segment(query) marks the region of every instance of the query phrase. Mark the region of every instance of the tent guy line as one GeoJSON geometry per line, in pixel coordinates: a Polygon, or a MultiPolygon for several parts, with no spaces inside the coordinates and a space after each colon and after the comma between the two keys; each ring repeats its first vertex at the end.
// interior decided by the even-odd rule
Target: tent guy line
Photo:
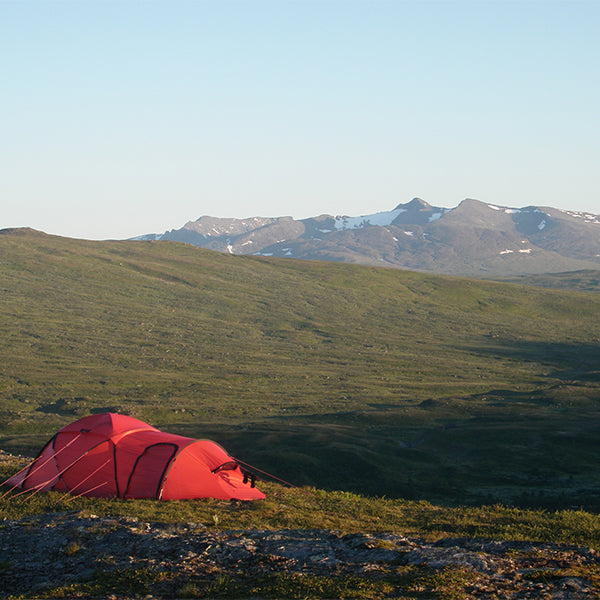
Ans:
{"type": "MultiPolygon", "coordinates": [[[[77,440],[79,436],[77,436],[57,452],[55,456],[50,456],[43,462],[35,467],[30,473],[30,475],[34,473],[45,466],[49,462],[55,458],[55,457],[69,447],[73,443],[77,440]]],[[[17,481],[17,479],[20,475],[33,466],[33,463],[29,463],[15,474],[4,481],[0,485],[4,485],[8,484],[13,480],[17,481]]],[[[15,483],[0,497],[0,501],[12,491],[19,487],[19,483],[15,483]]],[[[12,497],[18,496],[25,492],[23,492],[16,494],[12,497]]]]}
{"type": "MultiPolygon", "coordinates": [[[[82,486],[85,482],[110,463],[110,459],[107,460],[78,484],[70,490],[60,497],[57,503],[61,501],[71,494],[71,497],[69,501],[75,498],[80,497],[84,493],[73,495],[73,493],[77,488],[82,486]]],[[[88,490],[88,492],[93,490],[98,489],[105,485],[105,482],[102,482],[92,490],[88,490]]]]}

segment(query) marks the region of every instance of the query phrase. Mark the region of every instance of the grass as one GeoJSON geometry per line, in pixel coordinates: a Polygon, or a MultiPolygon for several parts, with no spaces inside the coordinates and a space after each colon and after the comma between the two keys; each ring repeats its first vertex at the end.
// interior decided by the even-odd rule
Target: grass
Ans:
{"type": "Polygon", "coordinates": [[[524,275],[517,277],[505,278],[506,281],[511,281],[517,283],[523,283],[529,285],[569,290],[592,291],[596,292],[600,291],[600,271],[596,270],[581,270],[577,271],[558,273],[550,273],[534,275],[524,275]]]}
{"type": "Polygon", "coordinates": [[[298,485],[455,505],[504,504],[534,507],[600,510],[599,441],[595,431],[600,393],[600,295],[348,265],[223,255],[181,244],[144,242],[86,242],[27,232],[0,237],[0,448],[33,456],[58,427],[91,412],[110,411],[127,413],[173,433],[217,439],[236,457],[298,485]]]}
{"type": "MultiPolygon", "coordinates": [[[[132,517],[141,522],[201,523],[211,530],[234,529],[328,528],[343,533],[384,531],[436,540],[445,537],[467,537],[571,543],[600,550],[600,516],[582,511],[557,511],[525,510],[500,506],[464,507],[445,507],[423,502],[370,497],[344,492],[330,492],[309,488],[290,489],[275,484],[261,483],[268,499],[249,503],[237,503],[212,500],[179,501],[125,500],[85,498],[65,499],[58,493],[41,493],[28,498],[5,498],[0,501],[0,518],[20,518],[26,520],[36,514],[70,511],[81,516],[132,517]]],[[[61,598],[133,597],[224,598],[392,598],[446,600],[462,600],[468,597],[467,588],[480,577],[475,572],[460,566],[432,569],[422,565],[396,564],[392,562],[380,565],[376,570],[353,574],[333,572],[321,575],[289,572],[284,569],[259,576],[241,572],[201,574],[188,573],[184,575],[169,569],[135,568],[106,572],[98,571],[85,581],[67,583],[28,595],[16,595],[13,600],[61,598]]],[[[525,576],[533,581],[545,582],[552,578],[577,577],[598,585],[600,575],[594,566],[564,563],[559,570],[544,568],[543,556],[538,553],[536,559],[540,565],[525,576]]],[[[67,555],[79,552],[75,539],[64,549],[67,555]]],[[[5,561],[0,567],[9,570],[14,566],[5,561]]],[[[98,526],[110,527],[110,522],[98,526]]]]}
{"type": "MultiPolygon", "coordinates": [[[[336,599],[389,598],[444,600],[458,600],[464,598],[464,587],[474,579],[473,575],[464,569],[448,567],[439,572],[420,567],[399,567],[390,572],[359,576],[345,575],[336,577],[282,572],[252,579],[242,574],[235,577],[217,576],[210,580],[188,581],[180,584],[176,597],[181,599],[196,598],[258,598],[319,600],[326,598],[336,599]]],[[[167,573],[150,569],[133,569],[106,574],[98,573],[88,582],[54,588],[34,597],[40,599],[53,598],[89,598],[104,597],[108,594],[122,594],[126,597],[141,597],[155,593],[156,587],[171,579],[177,581],[175,577],[167,573]]],[[[27,596],[19,596],[18,600],[26,600],[27,596]]]]}
{"type": "MultiPolygon", "coordinates": [[[[83,583],[75,583],[50,589],[44,592],[36,593],[33,598],[47,599],[64,598],[105,598],[114,595],[129,597],[144,597],[144,595],[151,595],[155,585],[159,585],[169,579],[169,574],[146,568],[138,568],[113,571],[109,573],[100,571],[96,572],[90,580],[83,583]]],[[[24,600],[30,596],[24,595],[15,597],[24,600]]]]}
{"type": "MultiPolygon", "coordinates": [[[[434,505],[427,502],[364,496],[346,491],[328,491],[311,488],[288,488],[277,484],[261,482],[260,487],[267,493],[267,499],[253,502],[229,502],[210,499],[183,501],[126,500],[90,498],[71,498],[54,492],[14,497],[9,494],[0,500],[0,519],[22,519],[26,522],[37,514],[70,513],[83,516],[128,517],[136,522],[199,523],[212,531],[250,529],[330,529],[341,533],[391,532],[434,540],[446,537],[465,537],[569,543],[600,550],[600,515],[578,510],[547,511],[518,509],[504,506],[454,507],[434,505]]],[[[456,566],[434,569],[421,565],[406,565],[392,561],[379,566],[376,570],[353,574],[332,572],[320,575],[289,572],[284,569],[261,575],[251,575],[245,572],[181,573],[169,569],[133,568],[107,572],[98,571],[84,581],[73,582],[28,594],[13,596],[12,600],[64,598],[132,597],[225,598],[391,598],[445,600],[462,600],[468,597],[467,589],[481,577],[467,568],[456,566]]],[[[563,564],[560,569],[544,567],[543,556],[538,553],[536,559],[540,565],[526,576],[529,580],[544,582],[552,578],[577,577],[598,585],[600,575],[595,565],[563,564]]],[[[81,549],[77,540],[73,538],[65,548],[65,556],[77,554],[81,549]]],[[[17,461],[2,465],[1,476],[6,477],[18,469],[17,461]]],[[[9,573],[15,566],[4,560],[0,565],[0,578],[4,569],[9,573]]],[[[98,522],[98,534],[113,526],[110,521],[98,522]]],[[[387,548],[383,539],[380,547],[387,548]]]]}
{"type": "MultiPolygon", "coordinates": [[[[567,542],[600,549],[600,515],[580,510],[555,510],[525,509],[500,505],[474,506],[442,506],[423,501],[367,496],[346,491],[327,491],[310,487],[292,488],[263,481],[257,485],[268,495],[266,500],[247,502],[230,502],[211,499],[159,502],[152,500],[131,500],[73,497],[54,492],[17,496],[8,495],[0,500],[0,519],[22,519],[38,514],[69,512],[110,517],[132,516],[143,522],[199,523],[214,530],[251,529],[331,529],[345,533],[366,532],[390,532],[436,539],[447,537],[475,537],[548,542],[567,542]]],[[[18,469],[14,464],[0,468],[2,481],[18,469]]],[[[69,551],[77,552],[75,544],[69,551]]]]}
{"type": "Polygon", "coordinates": [[[240,598],[247,594],[262,598],[301,598],[318,600],[322,598],[426,598],[444,600],[463,598],[462,589],[473,577],[459,568],[448,568],[441,572],[430,572],[426,569],[411,567],[398,567],[392,572],[380,574],[376,577],[354,576],[349,575],[337,577],[310,575],[299,573],[277,573],[249,583],[238,578],[225,579],[204,588],[193,584],[187,584],[182,588],[183,598],[240,598]]]}

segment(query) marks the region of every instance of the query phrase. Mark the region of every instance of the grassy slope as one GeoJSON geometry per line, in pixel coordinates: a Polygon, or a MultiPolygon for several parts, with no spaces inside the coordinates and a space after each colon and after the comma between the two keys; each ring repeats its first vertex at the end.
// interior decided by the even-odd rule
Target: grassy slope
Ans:
{"type": "MultiPolygon", "coordinates": [[[[598,549],[600,545],[600,516],[579,510],[541,511],[492,506],[447,508],[424,502],[367,497],[346,492],[328,492],[311,488],[290,489],[262,482],[267,499],[248,503],[234,503],[209,499],[192,501],[115,500],[71,497],[56,493],[0,497],[0,518],[21,519],[26,531],[38,525],[33,515],[59,513],[71,517],[95,515],[109,517],[98,530],[119,527],[117,517],[125,516],[129,525],[136,522],[201,523],[211,530],[268,529],[332,529],[339,534],[358,532],[391,532],[433,540],[448,537],[468,537],[567,543],[598,549]]],[[[252,598],[435,598],[450,600],[471,597],[469,585],[482,577],[460,565],[430,568],[425,565],[405,565],[400,559],[379,565],[377,571],[359,570],[351,576],[335,569],[321,574],[293,573],[277,568],[261,577],[251,573],[214,570],[209,574],[188,569],[183,577],[175,571],[134,567],[107,573],[98,569],[83,581],[74,583],[67,574],[63,584],[16,597],[21,600],[52,598],[147,597],[252,598]]],[[[600,578],[596,567],[571,558],[566,547],[560,568],[556,569],[557,551],[535,552],[537,569],[528,568],[534,577],[577,578],[596,586],[600,578]]],[[[75,524],[63,554],[56,556],[59,562],[67,561],[89,543],[75,524]]],[[[10,580],[16,566],[8,555],[0,564],[0,581],[5,576],[10,580]]],[[[2,480],[20,466],[13,460],[0,465],[2,480]]],[[[394,547],[384,539],[377,542],[384,548],[394,547]]]]}
{"type": "Polygon", "coordinates": [[[600,270],[580,270],[560,273],[550,273],[535,275],[522,275],[518,277],[505,277],[503,281],[515,283],[568,290],[591,291],[596,292],[600,291],[600,270]]]}
{"type": "Polygon", "coordinates": [[[348,265],[221,255],[179,244],[142,242],[87,242],[28,233],[0,236],[0,447],[32,453],[61,425],[95,410],[123,411],[170,431],[218,439],[236,456],[297,484],[456,503],[497,501],[599,508],[600,471],[596,459],[600,446],[597,430],[599,384],[600,296],[348,265]]]}
{"type": "MultiPolygon", "coordinates": [[[[235,503],[210,499],[187,501],[122,500],[73,497],[54,492],[50,493],[0,497],[0,517],[8,519],[26,518],[36,514],[68,512],[104,516],[129,516],[150,522],[183,523],[200,523],[218,529],[331,529],[345,533],[362,532],[392,532],[404,535],[417,535],[429,539],[439,539],[445,537],[473,537],[572,543],[598,549],[600,545],[600,515],[578,510],[545,511],[501,506],[461,507],[440,507],[427,502],[370,497],[343,491],[326,491],[313,488],[287,488],[278,484],[262,482],[261,487],[267,494],[267,500],[242,503],[235,503]]],[[[2,465],[0,472],[2,479],[16,470],[2,465]]]]}

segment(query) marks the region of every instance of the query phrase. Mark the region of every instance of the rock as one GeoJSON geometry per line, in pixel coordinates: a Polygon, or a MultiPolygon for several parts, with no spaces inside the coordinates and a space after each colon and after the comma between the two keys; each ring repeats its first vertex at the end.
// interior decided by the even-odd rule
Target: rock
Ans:
{"type": "Polygon", "coordinates": [[[269,574],[282,573],[336,577],[350,575],[376,579],[406,567],[437,571],[456,567],[469,574],[465,589],[465,598],[482,600],[487,598],[577,600],[596,596],[600,590],[584,573],[598,571],[600,560],[596,551],[572,545],[498,541],[464,538],[446,538],[435,542],[388,533],[373,534],[365,533],[343,534],[335,531],[290,529],[278,530],[216,531],[197,524],[172,524],[150,523],[127,517],[110,518],[74,513],[34,516],[18,521],[5,520],[0,528],[0,549],[3,565],[0,569],[0,597],[41,593],[46,590],[92,579],[95,572],[122,572],[132,569],[149,569],[170,575],[142,598],[174,598],[185,583],[213,581],[218,577],[242,577],[259,578],[269,574]]]}

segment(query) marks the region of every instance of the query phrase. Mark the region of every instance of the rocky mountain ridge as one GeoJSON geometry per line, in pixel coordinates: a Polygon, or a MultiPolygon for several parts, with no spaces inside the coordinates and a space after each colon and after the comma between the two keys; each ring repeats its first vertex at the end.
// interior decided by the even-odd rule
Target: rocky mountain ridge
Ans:
{"type": "Polygon", "coordinates": [[[226,253],[285,257],[290,258],[347,262],[366,265],[391,267],[446,274],[487,277],[560,272],[600,268],[600,215],[533,206],[514,208],[494,205],[468,198],[452,209],[431,206],[418,197],[405,204],[400,204],[390,211],[355,217],[323,215],[300,220],[289,217],[230,219],[205,216],[162,234],[143,235],[134,239],[179,241],[226,253]]]}

